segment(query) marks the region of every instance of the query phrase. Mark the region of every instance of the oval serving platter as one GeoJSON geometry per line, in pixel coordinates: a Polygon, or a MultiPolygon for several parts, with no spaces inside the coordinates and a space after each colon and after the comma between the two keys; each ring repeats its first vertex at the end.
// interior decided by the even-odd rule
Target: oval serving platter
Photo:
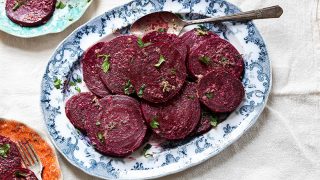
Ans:
{"type": "Polygon", "coordinates": [[[98,177],[108,179],[146,179],[159,177],[178,172],[198,164],[216,155],[234,142],[255,123],[265,106],[271,87],[271,75],[270,62],[265,44],[258,30],[252,22],[242,23],[232,23],[228,22],[216,25],[208,24],[202,24],[207,28],[215,32],[223,38],[229,41],[238,49],[245,59],[245,73],[242,81],[246,91],[245,98],[237,110],[215,128],[201,136],[181,142],[171,143],[165,148],[159,148],[158,142],[148,142],[154,146],[149,150],[152,156],[147,157],[143,156],[143,147],[127,158],[113,158],[97,153],[90,144],[88,139],[73,127],[65,115],[64,109],[66,100],[73,95],[81,91],[88,91],[82,80],[82,71],[80,57],[86,49],[98,41],[109,40],[117,34],[126,34],[131,24],[137,19],[148,13],[163,10],[175,12],[188,19],[218,16],[240,12],[237,7],[225,1],[219,0],[137,0],[113,9],[93,19],[76,30],[59,45],[49,62],[42,81],[41,105],[46,125],[52,140],[56,147],[69,162],[86,173],[98,177]]]}
{"type": "Polygon", "coordinates": [[[56,2],[64,2],[65,7],[61,9],[56,8],[54,13],[48,22],[43,25],[35,27],[23,27],[11,21],[6,15],[5,8],[5,4],[6,0],[0,0],[0,30],[17,37],[28,38],[40,36],[47,34],[62,32],[64,30],[79,19],[85,12],[92,2],[92,0],[59,0],[56,2]]]}

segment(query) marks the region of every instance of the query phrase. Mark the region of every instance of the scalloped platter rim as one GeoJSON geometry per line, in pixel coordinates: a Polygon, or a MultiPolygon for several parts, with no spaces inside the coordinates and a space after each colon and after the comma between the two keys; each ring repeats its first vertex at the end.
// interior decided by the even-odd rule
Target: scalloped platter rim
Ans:
{"type": "Polygon", "coordinates": [[[5,0],[0,0],[0,30],[7,33],[17,37],[25,38],[29,38],[41,36],[48,34],[58,33],[64,31],[68,27],[80,19],[86,11],[91,4],[93,0],[87,1],[89,0],[60,0],[65,3],[65,7],[62,9],[56,9],[53,15],[48,22],[40,26],[34,27],[23,27],[13,22],[6,16],[5,7],[5,0]]]}
{"type": "MultiPolygon", "coordinates": [[[[245,62],[245,72],[242,82],[246,91],[245,97],[240,107],[224,121],[207,133],[201,136],[174,144],[172,148],[168,149],[155,148],[151,149],[153,155],[150,159],[141,155],[142,147],[127,158],[113,158],[102,155],[94,150],[88,139],[73,127],[65,115],[64,106],[67,99],[80,91],[88,91],[82,80],[81,64],[79,60],[84,51],[96,42],[111,39],[116,34],[126,34],[132,22],[146,14],[157,11],[165,10],[181,14],[184,18],[193,19],[202,18],[206,16],[218,16],[240,12],[239,8],[223,0],[136,0],[124,5],[117,7],[98,16],[77,29],[72,33],[59,45],[50,59],[43,77],[41,88],[41,105],[47,129],[56,148],[69,162],[86,173],[93,176],[106,179],[147,179],[159,177],[175,173],[201,163],[219,153],[238,139],[254,124],[265,107],[272,86],[271,65],[266,46],[258,30],[252,22],[242,23],[234,23],[228,22],[216,25],[203,24],[208,28],[233,44],[243,55],[245,62]],[[65,82],[58,88],[53,85],[55,81],[65,82]],[[67,85],[69,81],[77,82],[76,87],[67,85]]],[[[156,142],[148,142],[156,145],[156,142]]]]}

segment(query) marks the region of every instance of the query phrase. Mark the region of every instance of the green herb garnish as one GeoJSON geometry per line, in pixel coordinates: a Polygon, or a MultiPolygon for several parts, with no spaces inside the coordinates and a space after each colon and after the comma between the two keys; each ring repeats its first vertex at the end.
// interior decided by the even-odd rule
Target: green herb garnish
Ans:
{"type": "Polygon", "coordinates": [[[220,62],[224,64],[226,64],[229,60],[229,59],[223,56],[222,58],[221,56],[220,62]]]}
{"type": "Polygon", "coordinates": [[[166,32],[166,29],[162,28],[160,28],[159,27],[158,32],[166,32]]]}
{"type": "Polygon", "coordinates": [[[218,123],[218,118],[215,116],[210,116],[210,124],[214,127],[216,127],[218,123]]]}
{"type": "Polygon", "coordinates": [[[81,78],[77,78],[76,82],[79,83],[83,82],[82,81],[82,79],[81,78]]]}
{"type": "Polygon", "coordinates": [[[13,11],[15,11],[21,7],[24,3],[24,1],[18,0],[16,0],[13,8],[13,11]]]}
{"type": "Polygon", "coordinates": [[[193,95],[188,95],[187,98],[193,100],[195,99],[195,96],[193,95]]]}
{"type": "Polygon", "coordinates": [[[196,31],[196,35],[201,36],[203,36],[208,35],[208,31],[203,29],[197,28],[196,31]]]}
{"type": "Polygon", "coordinates": [[[144,83],[140,88],[138,94],[137,93],[138,97],[142,98],[143,94],[143,92],[145,89],[146,85],[144,83]]]}
{"type": "Polygon", "coordinates": [[[133,85],[132,85],[130,80],[128,80],[125,85],[124,88],[124,92],[126,95],[130,95],[132,93],[130,91],[133,87],[133,85]]]}
{"type": "Polygon", "coordinates": [[[101,67],[104,73],[107,73],[108,72],[110,68],[110,64],[109,60],[110,56],[109,54],[102,54],[104,55],[99,55],[97,56],[98,58],[103,57],[104,59],[104,60],[101,67]]]}
{"type": "Polygon", "coordinates": [[[27,174],[19,171],[17,171],[13,174],[15,174],[15,177],[19,178],[23,178],[27,177],[27,174]]]}
{"type": "Polygon", "coordinates": [[[145,43],[143,42],[141,38],[138,38],[137,42],[139,47],[142,48],[146,47],[152,44],[151,42],[145,43]]]}
{"type": "Polygon", "coordinates": [[[153,154],[147,152],[150,148],[151,150],[152,145],[148,143],[149,144],[145,144],[147,145],[143,148],[143,152],[142,152],[145,158],[146,157],[147,158],[153,156],[153,154]]]}
{"type": "Polygon", "coordinates": [[[75,87],[75,90],[80,93],[81,91],[82,90],[78,87],[75,87]]]}
{"type": "Polygon", "coordinates": [[[205,95],[208,99],[212,99],[213,97],[213,93],[211,92],[206,92],[205,95]]]}
{"type": "Polygon", "coordinates": [[[163,55],[160,55],[160,57],[157,64],[153,65],[158,68],[162,65],[161,64],[165,62],[165,59],[163,55]]]}
{"type": "Polygon", "coordinates": [[[102,143],[103,143],[105,139],[104,138],[103,134],[100,132],[97,133],[98,140],[102,143]]]}
{"type": "Polygon", "coordinates": [[[199,59],[200,62],[206,65],[208,65],[212,62],[211,61],[210,57],[206,56],[201,56],[199,59]]]}
{"type": "Polygon", "coordinates": [[[100,121],[97,121],[96,123],[96,127],[97,126],[101,125],[100,121]]]}
{"type": "Polygon", "coordinates": [[[150,125],[153,129],[158,128],[159,124],[157,120],[159,119],[157,117],[153,117],[150,123],[150,125]]]}
{"type": "Polygon", "coordinates": [[[70,81],[69,84],[71,86],[76,86],[76,83],[72,81],[70,81]]]}
{"type": "Polygon", "coordinates": [[[56,8],[58,9],[62,9],[65,8],[66,5],[61,1],[58,1],[56,4],[56,8]]]}
{"type": "Polygon", "coordinates": [[[56,89],[60,89],[61,85],[62,85],[62,81],[59,79],[57,77],[54,81],[54,86],[56,89]]]}
{"type": "Polygon", "coordinates": [[[10,144],[5,144],[1,146],[0,147],[0,156],[3,158],[7,158],[7,156],[9,152],[10,148],[10,144]]]}
{"type": "Polygon", "coordinates": [[[173,67],[170,71],[170,72],[172,75],[176,75],[176,69],[174,68],[173,67]]]}

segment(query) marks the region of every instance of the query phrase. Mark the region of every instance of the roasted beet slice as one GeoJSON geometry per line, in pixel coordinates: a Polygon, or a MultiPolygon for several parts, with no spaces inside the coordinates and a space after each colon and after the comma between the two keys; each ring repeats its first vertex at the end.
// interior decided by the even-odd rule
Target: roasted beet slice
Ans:
{"type": "Polygon", "coordinates": [[[215,38],[211,38],[204,41],[195,49],[193,49],[189,56],[188,61],[188,69],[193,77],[200,78],[214,69],[218,67],[222,67],[223,68],[232,75],[237,78],[240,78],[243,72],[244,67],[244,63],[243,59],[241,55],[233,45],[226,41],[222,39],[215,38]]]}
{"type": "Polygon", "coordinates": [[[19,152],[15,143],[8,138],[6,137],[0,136],[0,179],[4,179],[9,172],[10,170],[18,168],[22,166],[21,160],[22,160],[19,152]]]}
{"type": "Polygon", "coordinates": [[[98,68],[100,68],[98,65],[100,61],[99,57],[101,49],[105,46],[107,46],[107,42],[99,42],[94,45],[86,51],[82,57],[83,71],[83,75],[84,81],[86,84],[89,90],[95,94],[100,97],[103,97],[110,94],[109,90],[107,89],[100,78],[99,73],[98,74],[99,70],[98,68]]]}
{"type": "Polygon", "coordinates": [[[136,53],[140,48],[138,44],[138,37],[131,35],[126,35],[122,36],[119,36],[110,41],[107,46],[103,48],[100,55],[99,54],[100,59],[99,66],[99,74],[103,82],[107,87],[113,94],[128,95],[134,92],[134,89],[129,80],[128,73],[128,69],[132,62],[133,58],[136,53]]]}
{"type": "Polygon", "coordinates": [[[86,126],[89,138],[90,138],[91,142],[96,148],[98,150],[104,154],[112,156],[121,157],[127,156],[133,152],[141,146],[144,140],[146,134],[147,128],[144,121],[140,108],[140,103],[136,100],[128,96],[120,95],[111,95],[107,96],[100,100],[100,103],[103,109],[99,115],[94,119],[92,119],[86,122],[86,126]]]}
{"type": "Polygon", "coordinates": [[[163,32],[154,31],[147,34],[142,38],[143,42],[147,43],[149,42],[153,43],[160,42],[171,44],[173,44],[173,48],[174,46],[180,53],[184,58],[182,59],[185,60],[187,56],[187,47],[177,35],[164,32],[163,32]]]}
{"type": "Polygon", "coordinates": [[[162,104],[152,104],[145,102],[142,103],[141,108],[147,123],[152,129],[155,133],[164,138],[170,140],[179,140],[184,138],[188,136],[196,127],[199,121],[200,117],[200,103],[197,97],[196,89],[196,85],[193,83],[189,83],[182,89],[182,94],[178,96],[166,103],[162,104]]]}
{"type": "Polygon", "coordinates": [[[160,103],[165,102],[174,97],[178,93],[186,79],[186,68],[181,55],[177,50],[168,44],[164,43],[154,43],[141,49],[136,55],[130,67],[130,79],[136,91],[138,96],[150,102],[156,103],[160,103]]]}
{"type": "Polygon", "coordinates": [[[95,95],[89,92],[84,92],[86,93],[81,93],[73,96],[68,100],[65,107],[65,111],[67,116],[72,124],[78,129],[84,132],[85,132],[85,122],[93,116],[99,113],[101,109],[98,99],[95,95]]]}
{"type": "Polygon", "coordinates": [[[240,80],[231,75],[231,74],[220,68],[221,69],[216,69],[206,75],[202,78],[200,80],[198,84],[198,95],[201,102],[213,112],[221,112],[221,113],[234,111],[240,104],[242,101],[245,93],[244,88],[240,80]]]}
{"type": "Polygon", "coordinates": [[[24,26],[28,27],[37,26],[44,24],[50,19],[54,12],[55,8],[56,0],[7,0],[5,9],[7,15],[10,20],[20,25],[20,26],[24,26]]]}
{"type": "Polygon", "coordinates": [[[10,169],[10,171],[4,179],[5,180],[38,180],[34,173],[31,170],[23,168],[15,168],[14,170],[10,169]]]}
{"type": "Polygon", "coordinates": [[[186,45],[189,50],[195,45],[197,45],[203,41],[214,37],[219,38],[219,36],[213,32],[198,28],[196,28],[194,29],[184,33],[180,38],[182,42],[186,45]]]}
{"type": "Polygon", "coordinates": [[[207,132],[213,127],[217,126],[218,122],[218,117],[209,110],[206,108],[202,107],[201,110],[201,117],[199,122],[194,132],[196,135],[200,135],[205,133],[207,132]]]}

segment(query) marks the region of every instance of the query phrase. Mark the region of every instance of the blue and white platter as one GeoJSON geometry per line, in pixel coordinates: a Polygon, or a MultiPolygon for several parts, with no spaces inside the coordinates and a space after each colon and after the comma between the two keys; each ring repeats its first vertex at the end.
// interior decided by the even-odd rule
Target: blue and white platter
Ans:
{"type": "Polygon", "coordinates": [[[57,47],[46,68],[41,87],[41,106],[48,131],[54,144],[60,153],[72,164],[86,173],[98,177],[106,179],[149,179],[167,175],[181,171],[201,163],[218,154],[234,142],[254,124],[265,107],[272,83],[270,63],[266,46],[258,30],[252,22],[242,23],[228,22],[216,25],[203,24],[208,28],[233,44],[243,56],[245,61],[245,73],[242,81],[246,92],[245,97],[241,105],[223,122],[204,135],[180,142],[170,143],[165,149],[156,141],[150,140],[152,148],[148,150],[148,154],[153,154],[146,157],[142,154],[143,147],[127,158],[114,158],[102,155],[93,148],[86,137],[74,128],[67,118],[64,110],[66,100],[81,91],[88,91],[82,80],[82,72],[80,57],[86,49],[97,42],[110,39],[119,34],[126,34],[131,24],[136,20],[146,14],[163,10],[178,13],[184,18],[193,19],[231,14],[241,12],[237,7],[223,0],[136,0],[111,10],[93,19],[76,30],[57,47]]]}

